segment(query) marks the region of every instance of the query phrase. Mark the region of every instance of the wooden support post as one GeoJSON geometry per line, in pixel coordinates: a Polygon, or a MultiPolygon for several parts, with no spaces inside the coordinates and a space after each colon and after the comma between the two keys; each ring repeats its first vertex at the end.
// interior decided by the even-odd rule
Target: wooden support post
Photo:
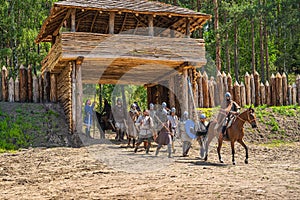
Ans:
{"type": "Polygon", "coordinates": [[[27,75],[28,85],[28,102],[32,102],[33,96],[32,92],[33,88],[32,83],[33,79],[32,81],[32,68],[30,64],[28,67],[27,75]]]}
{"type": "Polygon", "coordinates": [[[270,85],[268,81],[266,81],[265,85],[266,99],[265,97],[266,101],[266,103],[269,107],[271,104],[271,89],[270,85]]]}
{"type": "Polygon", "coordinates": [[[280,106],[283,105],[283,98],[282,94],[283,96],[282,91],[283,91],[282,88],[282,77],[279,72],[276,75],[276,92],[277,90],[276,97],[276,106],[280,106]]]}
{"type": "Polygon", "coordinates": [[[50,78],[50,73],[51,72],[48,71],[44,72],[43,81],[43,92],[44,98],[43,96],[44,102],[49,103],[50,101],[50,91],[51,87],[50,78]]]}
{"type": "Polygon", "coordinates": [[[274,106],[276,105],[276,95],[277,97],[276,92],[277,94],[276,87],[276,79],[273,73],[270,78],[271,96],[270,94],[271,101],[271,105],[274,106]]]}
{"type": "MultiPolygon", "coordinates": [[[[228,72],[227,79],[228,91],[232,96],[233,94],[233,89],[232,78],[230,74],[228,72]]],[[[222,101],[221,104],[223,103],[222,101]]]]}
{"type": "Polygon", "coordinates": [[[236,81],[234,84],[233,89],[234,91],[233,94],[234,92],[233,99],[238,105],[241,105],[240,92],[240,86],[238,82],[236,81]]]}
{"type": "Polygon", "coordinates": [[[251,83],[250,76],[248,72],[246,72],[245,77],[245,85],[246,101],[246,105],[251,105],[251,83]]]}
{"type": "Polygon", "coordinates": [[[58,102],[57,101],[57,79],[56,74],[51,73],[50,76],[50,85],[51,83],[50,90],[50,101],[54,103],[58,102]]]}
{"type": "Polygon", "coordinates": [[[77,132],[80,131],[82,131],[83,122],[82,118],[83,96],[82,77],[82,67],[83,57],[78,57],[76,61],[76,105],[77,103],[76,108],[76,128],[77,132]]]}
{"type": "Polygon", "coordinates": [[[287,90],[287,105],[292,105],[292,86],[290,85],[288,85],[287,90]]]}
{"type": "Polygon", "coordinates": [[[72,81],[71,85],[72,89],[71,100],[72,101],[71,106],[71,112],[72,120],[71,125],[70,123],[72,133],[75,133],[76,131],[76,118],[77,104],[76,99],[77,101],[76,94],[76,65],[75,61],[72,61],[72,69],[71,73],[72,81]]]}
{"type": "Polygon", "coordinates": [[[3,101],[8,101],[8,85],[7,80],[8,74],[7,70],[5,66],[3,66],[2,71],[2,93],[3,101]]]}
{"type": "Polygon", "coordinates": [[[114,30],[115,16],[115,12],[110,12],[109,15],[109,34],[114,34],[114,30]]]}
{"type": "Polygon", "coordinates": [[[186,21],[186,37],[189,38],[190,38],[190,33],[191,35],[190,30],[190,20],[187,16],[186,21]]]}
{"type": "MultiPolygon", "coordinates": [[[[185,112],[183,111],[188,111],[189,106],[188,103],[188,98],[189,94],[188,89],[188,80],[187,82],[188,75],[188,71],[185,67],[183,70],[182,81],[182,104],[181,113],[185,112]]],[[[192,115],[192,113],[188,113],[190,114],[191,117],[192,115]]]]}
{"type": "Polygon", "coordinates": [[[17,76],[14,83],[14,92],[15,96],[14,94],[15,100],[15,102],[19,102],[20,100],[20,88],[19,77],[17,76]]]}
{"type": "Polygon", "coordinates": [[[20,84],[20,102],[26,102],[28,99],[28,95],[27,90],[28,86],[27,79],[27,71],[23,65],[21,65],[20,68],[19,72],[20,84]]]}
{"type": "Polygon", "coordinates": [[[241,105],[239,106],[244,107],[246,104],[246,93],[245,86],[243,82],[241,82],[240,89],[240,93],[241,105]]]}
{"type": "Polygon", "coordinates": [[[201,73],[202,72],[199,72],[198,83],[198,105],[201,109],[203,106],[203,92],[202,81],[202,77],[203,77],[201,73]]]}
{"type": "Polygon", "coordinates": [[[153,15],[148,15],[148,30],[149,28],[148,32],[149,36],[152,36],[153,38],[154,34],[153,19],[153,15]]]}
{"type": "Polygon", "coordinates": [[[255,90],[255,106],[257,106],[261,105],[260,99],[261,101],[260,92],[260,77],[257,71],[254,73],[255,90]]]}
{"type": "Polygon", "coordinates": [[[220,71],[218,71],[217,74],[217,81],[216,79],[218,90],[217,95],[216,93],[217,99],[216,97],[217,103],[218,105],[222,103],[224,100],[224,91],[223,86],[224,88],[223,84],[224,86],[223,82],[223,78],[222,75],[220,71]]]}
{"type": "Polygon", "coordinates": [[[170,107],[175,107],[175,95],[174,97],[175,85],[174,76],[172,76],[174,75],[170,76],[169,83],[169,103],[170,107]]]}
{"type": "Polygon", "coordinates": [[[297,103],[297,87],[295,83],[294,83],[292,87],[292,105],[296,105],[297,103]]]}
{"type": "Polygon", "coordinates": [[[296,79],[297,93],[297,102],[299,106],[300,104],[300,75],[298,75],[296,79]]]}
{"type": "Polygon", "coordinates": [[[76,32],[76,9],[72,9],[71,14],[71,32],[76,32]]]}
{"type": "Polygon", "coordinates": [[[202,83],[203,93],[203,106],[204,108],[208,108],[209,106],[209,100],[208,85],[208,76],[206,72],[204,72],[203,75],[202,83]]]}
{"type": "Polygon", "coordinates": [[[262,82],[260,85],[260,90],[261,104],[262,105],[266,104],[266,97],[265,86],[262,82]]]}
{"type": "Polygon", "coordinates": [[[209,107],[213,108],[214,106],[215,108],[215,100],[214,85],[214,77],[211,77],[209,83],[208,82],[209,86],[209,107]]]}
{"type": "Polygon", "coordinates": [[[42,102],[40,103],[44,102],[44,91],[43,87],[44,89],[43,84],[43,80],[42,76],[39,76],[38,78],[38,82],[39,86],[38,84],[39,90],[39,102],[42,102]]]}
{"type": "Polygon", "coordinates": [[[35,74],[33,77],[33,101],[34,103],[38,103],[39,101],[39,91],[38,80],[35,74]]]}
{"type": "Polygon", "coordinates": [[[10,102],[14,102],[14,81],[12,77],[9,79],[8,88],[8,97],[9,95],[8,100],[10,102]]]}
{"type": "Polygon", "coordinates": [[[250,79],[251,93],[251,104],[255,104],[255,97],[256,99],[255,92],[255,83],[253,74],[250,75],[250,79]]]}
{"type": "Polygon", "coordinates": [[[283,101],[283,105],[287,105],[288,98],[287,97],[287,93],[288,85],[287,78],[285,73],[283,73],[282,76],[282,91],[283,97],[282,95],[283,101]]]}

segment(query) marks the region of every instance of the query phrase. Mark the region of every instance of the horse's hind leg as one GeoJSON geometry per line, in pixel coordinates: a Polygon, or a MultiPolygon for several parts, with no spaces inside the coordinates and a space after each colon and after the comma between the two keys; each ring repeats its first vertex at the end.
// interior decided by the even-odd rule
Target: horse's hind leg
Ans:
{"type": "Polygon", "coordinates": [[[246,154],[245,164],[248,164],[248,148],[242,139],[238,140],[238,142],[244,147],[246,154]]]}
{"type": "Polygon", "coordinates": [[[222,141],[223,143],[222,138],[222,136],[219,136],[218,141],[218,145],[217,149],[219,160],[222,164],[224,162],[221,157],[220,151],[222,146],[222,141]]]}
{"type": "Polygon", "coordinates": [[[234,156],[235,152],[234,143],[236,142],[232,141],[231,142],[232,157],[232,161],[233,165],[237,164],[235,162],[235,157],[234,156]]]}

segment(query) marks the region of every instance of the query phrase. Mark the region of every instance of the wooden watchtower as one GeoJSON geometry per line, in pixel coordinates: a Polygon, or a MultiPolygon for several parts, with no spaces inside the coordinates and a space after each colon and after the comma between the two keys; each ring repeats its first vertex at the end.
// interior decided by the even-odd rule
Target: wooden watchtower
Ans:
{"type": "Polygon", "coordinates": [[[140,0],[68,0],[54,3],[49,16],[45,21],[36,39],[36,43],[45,42],[52,42],[52,47],[49,53],[42,62],[42,73],[48,72],[56,82],[58,100],[63,104],[71,132],[82,130],[82,83],[105,84],[136,84],[148,86],[148,101],[157,101],[157,94],[167,99],[170,105],[179,104],[181,110],[188,110],[188,69],[202,66],[206,63],[204,41],[200,39],[194,39],[190,38],[191,33],[197,29],[202,27],[212,16],[183,8],[152,1],[140,0]],[[174,85],[174,79],[181,78],[180,85],[174,85]],[[180,94],[175,98],[176,89],[180,94]],[[164,88],[168,88],[169,92],[165,93],[164,88]],[[157,87],[161,84],[165,87],[157,87]]]}

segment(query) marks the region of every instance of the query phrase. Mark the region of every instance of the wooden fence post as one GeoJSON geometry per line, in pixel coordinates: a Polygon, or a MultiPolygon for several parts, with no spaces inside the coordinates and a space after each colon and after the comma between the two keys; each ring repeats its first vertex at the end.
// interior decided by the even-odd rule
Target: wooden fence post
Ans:
{"type": "Polygon", "coordinates": [[[215,107],[215,100],[214,85],[214,77],[211,77],[209,83],[209,104],[211,108],[215,107]]]}
{"type": "Polygon", "coordinates": [[[223,97],[225,93],[228,92],[228,86],[226,73],[223,71],[222,75],[224,88],[222,89],[224,89],[223,92],[224,92],[223,97]]]}
{"type": "Polygon", "coordinates": [[[223,103],[223,94],[224,96],[223,87],[224,87],[223,84],[223,79],[222,75],[220,71],[218,71],[217,74],[217,78],[216,83],[217,81],[217,86],[218,90],[216,95],[215,93],[216,97],[216,100],[217,104],[221,104],[222,101],[223,103]]]}
{"type": "Polygon", "coordinates": [[[251,104],[255,104],[255,86],[254,75],[252,74],[250,75],[250,79],[251,93],[251,104]]]}
{"type": "Polygon", "coordinates": [[[15,100],[15,102],[19,102],[20,100],[20,86],[19,77],[17,76],[14,83],[14,92],[15,96],[14,94],[15,100]]]}
{"type": "Polygon", "coordinates": [[[33,88],[32,81],[33,81],[32,78],[32,68],[30,64],[28,67],[27,75],[28,85],[28,102],[32,102],[33,97],[32,90],[33,92],[33,88]]]}
{"type": "Polygon", "coordinates": [[[52,74],[54,73],[50,74],[50,101],[55,103],[56,101],[57,103],[57,79],[56,74],[52,74]]]}
{"type": "Polygon", "coordinates": [[[268,81],[266,81],[265,85],[266,99],[266,103],[269,107],[271,104],[271,90],[270,85],[268,81]]]}
{"type": "Polygon", "coordinates": [[[240,86],[237,81],[234,83],[233,90],[234,91],[233,94],[234,92],[233,99],[238,105],[241,105],[240,96],[240,86]]]}
{"type": "Polygon", "coordinates": [[[34,103],[38,103],[39,101],[39,91],[38,87],[39,88],[38,84],[38,80],[35,74],[33,77],[33,101],[34,103]]]}
{"type": "Polygon", "coordinates": [[[280,106],[283,105],[283,98],[282,94],[283,96],[282,91],[283,91],[282,88],[282,77],[279,72],[276,75],[276,89],[277,93],[276,96],[277,94],[276,99],[276,106],[280,106]]]}
{"type": "Polygon", "coordinates": [[[295,83],[294,83],[292,87],[292,105],[296,105],[297,103],[297,87],[295,83]]]}
{"type": "Polygon", "coordinates": [[[277,97],[276,93],[277,95],[276,86],[276,79],[273,73],[270,78],[271,94],[270,96],[271,100],[271,105],[274,106],[276,105],[276,95],[277,97]]]}
{"type": "Polygon", "coordinates": [[[12,77],[9,79],[8,88],[8,94],[9,96],[8,101],[10,102],[14,102],[14,81],[12,77]]]}
{"type": "Polygon", "coordinates": [[[292,86],[290,85],[288,85],[287,92],[287,105],[292,105],[292,86]]]}
{"type": "Polygon", "coordinates": [[[287,100],[288,102],[287,95],[287,91],[288,87],[287,78],[285,73],[283,73],[282,76],[282,92],[283,96],[282,94],[283,101],[283,105],[287,105],[287,100]]]}
{"type": "Polygon", "coordinates": [[[2,71],[2,93],[3,101],[8,101],[8,85],[7,80],[8,74],[7,70],[5,66],[3,66],[2,71]]]}
{"type": "Polygon", "coordinates": [[[261,104],[260,99],[261,101],[260,92],[260,78],[258,73],[257,70],[254,74],[255,90],[255,106],[259,106],[261,104]]]}
{"type": "Polygon", "coordinates": [[[261,102],[260,100],[261,104],[262,105],[266,104],[266,96],[265,87],[263,83],[261,83],[260,86],[260,92],[261,102]]]}
{"type": "Polygon", "coordinates": [[[2,92],[2,70],[1,68],[0,79],[0,101],[4,100],[3,99],[2,92]]]}
{"type": "Polygon", "coordinates": [[[203,93],[202,80],[203,76],[202,76],[201,72],[199,72],[198,81],[198,104],[201,109],[203,106],[203,93]]]}
{"type": "Polygon", "coordinates": [[[204,108],[208,108],[209,106],[209,101],[208,86],[208,77],[206,72],[204,72],[203,75],[202,83],[203,91],[203,106],[204,108]]]}
{"type": "Polygon", "coordinates": [[[28,88],[27,81],[27,71],[23,65],[21,65],[19,70],[20,86],[20,102],[26,102],[28,100],[28,96],[27,89],[28,88]]]}
{"type": "Polygon", "coordinates": [[[50,101],[50,89],[51,85],[50,80],[50,72],[46,71],[47,72],[44,72],[43,81],[43,85],[44,89],[43,87],[44,92],[43,90],[44,96],[44,101],[47,103],[51,102],[50,101]]]}
{"type": "MultiPolygon", "coordinates": [[[[233,89],[232,78],[230,74],[231,73],[228,73],[227,78],[228,91],[232,96],[233,94],[233,89]]],[[[223,103],[222,101],[221,103],[223,103]]]]}
{"type": "Polygon", "coordinates": [[[38,78],[38,82],[39,92],[39,102],[42,102],[40,103],[44,102],[44,91],[43,87],[44,89],[43,84],[43,79],[41,74],[38,78]]]}
{"type": "Polygon", "coordinates": [[[248,72],[246,72],[245,77],[245,87],[246,99],[246,103],[247,105],[251,105],[251,83],[250,76],[248,72]]]}
{"type": "Polygon", "coordinates": [[[246,95],[245,86],[243,82],[241,82],[240,89],[240,93],[241,105],[239,106],[244,107],[246,104],[246,95]]]}
{"type": "Polygon", "coordinates": [[[299,106],[300,104],[300,75],[298,75],[296,79],[297,93],[297,102],[299,106]]]}

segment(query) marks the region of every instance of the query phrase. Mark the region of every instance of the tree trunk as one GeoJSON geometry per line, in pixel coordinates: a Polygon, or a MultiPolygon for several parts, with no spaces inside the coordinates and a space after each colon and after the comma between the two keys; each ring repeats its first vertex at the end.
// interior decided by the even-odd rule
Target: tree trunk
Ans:
{"type": "Polygon", "coordinates": [[[266,80],[269,80],[269,72],[270,74],[269,70],[270,72],[269,65],[269,59],[268,44],[268,35],[266,21],[264,24],[264,41],[265,57],[266,73],[266,80]]]}
{"type": "MultiPolygon", "coordinates": [[[[225,46],[226,50],[225,48],[226,54],[226,65],[227,73],[230,73],[231,72],[230,53],[229,40],[229,36],[227,28],[225,31],[225,36],[226,44],[225,42],[226,48],[225,46]]],[[[224,15],[224,22],[226,25],[227,19],[227,11],[224,15]]]]}
{"type": "Polygon", "coordinates": [[[215,60],[217,71],[221,71],[221,49],[219,29],[219,21],[218,6],[218,2],[217,0],[213,0],[214,8],[214,12],[215,16],[214,21],[214,28],[216,35],[215,37],[216,41],[216,62],[215,60]]]}
{"type": "Polygon", "coordinates": [[[254,74],[256,70],[256,66],[254,65],[256,65],[255,61],[256,63],[255,58],[255,29],[254,20],[252,17],[251,22],[251,33],[252,41],[251,39],[252,47],[252,74],[254,74]]]}
{"type": "MultiPolygon", "coordinates": [[[[261,74],[261,80],[264,84],[265,82],[265,76],[264,59],[264,46],[263,42],[264,44],[263,37],[263,26],[262,13],[259,14],[261,15],[260,18],[259,28],[260,40],[260,58],[261,74]]],[[[261,4],[261,0],[259,2],[260,6],[261,4]]]]}
{"type": "Polygon", "coordinates": [[[234,56],[235,72],[235,78],[238,83],[239,81],[239,72],[238,57],[238,30],[237,30],[238,28],[236,20],[234,23],[234,49],[235,47],[234,52],[234,56]]]}

